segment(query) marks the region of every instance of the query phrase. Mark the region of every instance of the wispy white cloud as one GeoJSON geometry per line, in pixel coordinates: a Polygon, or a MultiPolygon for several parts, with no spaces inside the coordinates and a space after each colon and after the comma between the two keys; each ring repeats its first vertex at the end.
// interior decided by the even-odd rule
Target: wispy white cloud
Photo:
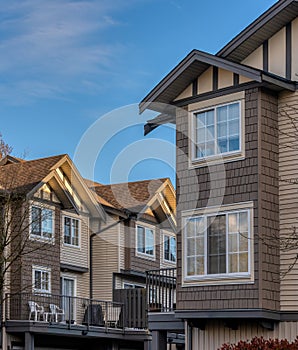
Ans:
{"type": "MultiPolygon", "coordinates": [[[[106,74],[108,70],[112,70],[113,59],[123,48],[121,44],[109,43],[105,39],[105,32],[110,28],[121,24],[113,17],[114,13],[123,7],[123,1],[89,0],[10,0],[1,4],[0,11],[0,78],[3,82],[0,86],[2,102],[5,97],[7,101],[26,101],[26,97],[30,100],[35,98],[59,96],[62,91],[76,91],[80,89],[79,81],[92,81],[91,77],[95,75],[106,74]],[[20,96],[16,99],[15,97],[19,92],[20,96]]],[[[93,82],[89,84],[93,88],[97,83],[93,82]]]]}

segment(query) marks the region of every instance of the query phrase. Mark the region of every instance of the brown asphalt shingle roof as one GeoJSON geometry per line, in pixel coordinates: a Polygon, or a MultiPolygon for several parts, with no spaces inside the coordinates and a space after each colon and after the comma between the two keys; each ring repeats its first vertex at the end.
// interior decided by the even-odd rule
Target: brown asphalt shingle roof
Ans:
{"type": "Polygon", "coordinates": [[[152,199],[156,192],[165,181],[167,181],[167,178],[163,178],[161,179],[157,179],[115,184],[109,185],[104,185],[88,180],[86,182],[90,189],[97,194],[97,198],[101,204],[109,206],[119,210],[128,209],[132,211],[138,212],[142,210],[148,203],[152,199]]]}
{"type": "Polygon", "coordinates": [[[39,183],[50,173],[51,169],[58,161],[62,159],[66,155],[58,155],[55,156],[44,158],[39,159],[0,166],[0,191],[12,191],[19,194],[25,194],[29,192],[39,183]]]}

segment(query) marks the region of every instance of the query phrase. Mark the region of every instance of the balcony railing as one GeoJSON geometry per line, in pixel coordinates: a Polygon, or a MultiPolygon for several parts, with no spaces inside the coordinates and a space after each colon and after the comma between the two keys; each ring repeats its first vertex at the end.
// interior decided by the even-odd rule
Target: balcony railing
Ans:
{"type": "Polygon", "coordinates": [[[167,269],[151,270],[146,272],[146,284],[147,296],[148,312],[170,312],[176,309],[176,268],[167,269]]]}
{"type": "Polygon", "coordinates": [[[78,325],[95,326],[109,328],[124,328],[125,311],[122,303],[97,300],[92,300],[81,298],[67,296],[55,295],[24,293],[18,294],[6,294],[5,303],[5,321],[14,320],[29,320],[37,322],[47,322],[50,324],[60,323],[58,324],[65,324],[71,327],[71,325],[78,325]]]}

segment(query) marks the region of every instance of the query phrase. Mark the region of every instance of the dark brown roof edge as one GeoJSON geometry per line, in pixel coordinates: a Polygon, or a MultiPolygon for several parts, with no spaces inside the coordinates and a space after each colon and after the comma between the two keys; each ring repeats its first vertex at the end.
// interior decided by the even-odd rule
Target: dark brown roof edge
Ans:
{"type": "Polygon", "coordinates": [[[235,37],[227,44],[216,54],[217,56],[226,57],[230,54],[246,40],[252,35],[256,32],[281,11],[285,8],[290,4],[298,0],[279,0],[249,25],[244,29],[235,37]]]}

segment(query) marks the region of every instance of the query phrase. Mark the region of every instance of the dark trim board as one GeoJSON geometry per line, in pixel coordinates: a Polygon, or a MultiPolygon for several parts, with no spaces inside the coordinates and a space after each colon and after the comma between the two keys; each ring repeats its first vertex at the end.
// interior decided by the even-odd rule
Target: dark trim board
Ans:
{"type": "Polygon", "coordinates": [[[292,70],[292,23],[290,22],[286,27],[286,78],[290,80],[291,80],[292,70]]]}
{"type": "Polygon", "coordinates": [[[44,322],[22,321],[6,321],[5,323],[7,334],[16,333],[20,334],[28,332],[32,334],[45,334],[47,335],[84,338],[105,339],[121,340],[134,341],[143,341],[151,339],[151,335],[145,330],[138,330],[124,329],[126,330],[119,329],[100,327],[75,325],[61,324],[63,323],[55,324],[49,324],[44,322]]]}
{"type": "Polygon", "coordinates": [[[161,330],[174,331],[182,333],[184,332],[184,326],[185,328],[184,322],[182,319],[178,319],[175,314],[174,312],[166,313],[159,313],[149,312],[148,315],[148,328],[152,331],[157,330],[155,331],[161,330]]]}
{"type": "Polygon", "coordinates": [[[229,310],[201,310],[197,311],[187,310],[175,311],[175,316],[179,319],[235,319],[243,320],[247,319],[256,320],[266,320],[278,322],[283,321],[298,321],[298,311],[288,312],[284,312],[262,309],[231,309],[229,310]]]}
{"type": "Polygon", "coordinates": [[[63,271],[67,272],[67,271],[83,273],[87,273],[89,270],[89,269],[84,267],[73,265],[61,263],[60,265],[60,269],[63,271]]]}
{"type": "Polygon", "coordinates": [[[265,42],[264,40],[263,47],[263,70],[267,72],[268,72],[269,68],[269,53],[268,44],[268,40],[266,40],[265,42]]]}

